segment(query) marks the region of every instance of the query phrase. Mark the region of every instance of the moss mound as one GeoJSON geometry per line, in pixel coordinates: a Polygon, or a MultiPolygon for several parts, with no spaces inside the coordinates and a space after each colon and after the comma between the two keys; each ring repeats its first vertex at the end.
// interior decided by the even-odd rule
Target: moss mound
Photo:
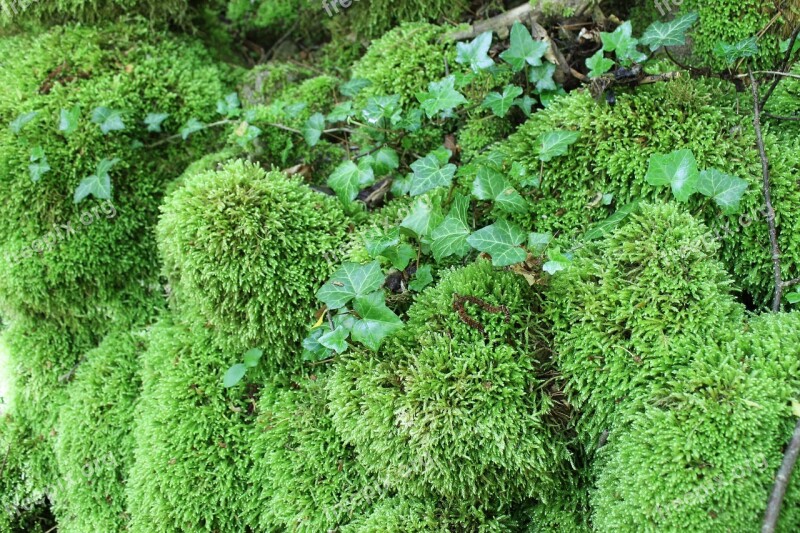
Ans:
{"type": "Polygon", "coordinates": [[[217,332],[220,342],[235,352],[262,345],[268,354],[264,361],[272,371],[296,364],[296,347],[305,334],[305,328],[315,309],[315,291],[329,276],[331,267],[322,255],[343,243],[347,222],[337,202],[332,198],[316,193],[278,172],[266,172],[258,166],[239,160],[226,164],[221,171],[204,172],[190,178],[166,200],[158,231],[161,252],[177,305],[195,312],[217,332]]]}
{"type": "Polygon", "coordinates": [[[345,357],[336,366],[329,385],[330,408],[335,426],[346,442],[355,446],[360,462],[384,483],[395,488],[402,495],[424,498],[430,494],[469,507],[479,503],[499,511],[526,497],[547,498],[570,457],[558,434],[559,408],[542,376],[548,372],[541,353],[535,297],[522,279],[508,272],[494,272],[490,264],[482,261],[446,274],[437,286],[424,292],[410,309],[408,327],[376,354],[358,353],[345,357]],[[472,325],[465,323],[454,308],[454,296],[464,315],[472,325]]]}
{"type": "Polygon", "coordinates": [[[210,122],[214,104],[224,93],[228,71],[216,65],[198,43],[149,29],[145,23],[138,21],[125,24],[95,27],[58,27],[34,37],[19,36],[0,39],[0,50],[9,60],[0,73],[0,80],[9,88],[0,99],[0,116],[8,123],[31,111],[38,114],[16,134],[10,127],[0,130],[0,170],[4,177],[1,187],[5,200],[0,208],[0,252],[5,260],[0,272],[0,292],[4,306],[28,313],[41,313],[62,321],[89,313],[110,300],[128,283],[151,283],[157,274],[155,241],[152,232],[163,187],[206,147],[216,134],[206,132],[187,143],[166,143],[156,147],[142,147],[158,141],[159,135],[147,132],[144,120],[148,113],[170,113],[162,127],[174,131],[191,118],[210,122]],[[111,170],[111,203],[89,197],[77,204],[73,201],[74,191],[84,178],[95,174],[102,159],[118,160],[111,170]],[[100,107],[121,111],[125,130],[104,133],[91,117],[100,107]],[[29,169],[33,147],[41,148],[50,169],[34,182],[29,169]],[[57,129],[63,110],[80,110],[76,130],[67,135],[57,129]]]}
{"type": "Polygon", "coordinates": [[[0,13],[0,25],[26,25],[30,23],[51,25],[78,22],[96,24],[127,15],[139,15],[156,22],[186,22],[189,5],[188,0],[167,0],[163,1],[151,0],[57,0],[48,1],[26,0],[10,2],[0,13]]]}

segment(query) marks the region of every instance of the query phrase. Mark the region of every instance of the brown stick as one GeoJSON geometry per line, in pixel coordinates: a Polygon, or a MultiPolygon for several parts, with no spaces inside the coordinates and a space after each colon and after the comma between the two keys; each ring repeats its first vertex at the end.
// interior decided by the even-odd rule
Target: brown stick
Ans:
{"type": "Polygon", "coordinates": [[[775,284],[775,290],[772,308],[773,312],[779,312],[784,287],[781,272],[781,256],[777,236],[777,230],[775,222],[775,213],[771,198],[769,162],[766,153],[761,126],[761,110],[758,89],[758,84],[753,74],[752,69],[748,69],[754,103],[754,124],[758,148],[762,164],[763,190],[766,207],[766,218],[768,223],[775,284]]]}
{"type": "Polygon", "coordinates": [[[800,420],[797,421],[789,446],[786,451],[780,468],[776,476],[775,483],[769,501],[761,531],[763,533],[774,533],[780,514],[781,507],[791,474],[800,452],[800,420]]]}

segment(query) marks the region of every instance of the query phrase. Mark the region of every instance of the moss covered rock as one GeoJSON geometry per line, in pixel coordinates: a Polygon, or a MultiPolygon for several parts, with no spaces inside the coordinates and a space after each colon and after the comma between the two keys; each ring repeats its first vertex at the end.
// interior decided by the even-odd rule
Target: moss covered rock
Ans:
{"type": "Polygon", "coordinates": [[[298,353],[295,349],[305,334],[305,327],[316,309],[315,292],[329,276],[332,267],[323,255],[343,243],[347,222],[335,198],[319,194],[279,172],[267,172],[255,165],[239,160],[227,164],[219,171],[206,171],[190,178],[166,200],[158,230],[160,249],[178,308],[191,311],[216,332],[220,344],[237,353],[259,345],[267,354],[261,362],[273,371],[296,365],[298,353]]]}
{"type": "Polygon", "coordinates": [[[502,514],[513,502],[529,497],[548,498],[570,456],[558,433],[560,408],[543,376],[548,370],[543,358],[536,297],[521,278],[508,272],[495,272],[489,263],[482,261],[446,274],[437,286],[424,292],[409,310],[409,324],[376,354],[358,352],[343,358],[336,366],[328,387],[333,422],[345,442],[355,446],[360,461],[380,480],[405,496],[441,498],[468,507],[479,505],[502,514]]]}
{"type": "Polygon", "coordinates": [[[217,100],[224,94],[229,72],[215,64],[198,43],[149,29],[145,23],[136,21],[125,24],[93,27],[58,27],[37,36],[17,36],[0,39],[0,49],[7,60],[0,79],[8,89],[0,98],[0,115],[7,124],[30,112],[38,113],[16,133],[11,127],[0,130],[0,171],[4,177],[1,188],[5,200],[0,208],[0,252],[4,264],[0,271],[0,297],[5,308],[66,320],[95,311],[129,283],[151,283],[158,273],[155,240],[152,231],[164,187],[217,136],[209,130],[186,143],[167,143],[148,148],[166,134],[149,133],[143,119],[150,113],[162,112],[170,114],[163,124],[164,131],[176,131],[191,118],[210,123],[217,100]],[[110,170],[111,191],[108,203],[90,196],[76,205],[73,194],[83,179],[96,174],[101,160],[117,160],[110,170]],[[111,129],[105,135],[91,117],[103,109],[120,111],[124,130],[111,129]],[[31,154],[41,149],[50,170],[32,180],[31,154]],[[58,129],[63,111],[78,110],[77,128],[68,135],[58,129]]]}

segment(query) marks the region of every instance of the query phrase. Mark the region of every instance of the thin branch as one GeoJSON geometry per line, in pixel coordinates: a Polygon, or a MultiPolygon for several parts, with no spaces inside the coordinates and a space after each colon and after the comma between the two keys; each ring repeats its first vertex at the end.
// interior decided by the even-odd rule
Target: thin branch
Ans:
{"type": "MultiPolygon", "coordinates": [[[[183,138],[182,134],[179,133],[174,135],[167,137],[145,147],[147,148],[154,148],[183,138]]],[[[204,125],[199,131],[228,124],[234,122],[229,119],[222,120],[204,125]]],[[[293,130],[300,134],[303,133],[296,130],[293,130]]],[[[273,126],[280,127],[279,125],[275,125],[273,126]]],[[[284,130],[289,128],[283,127],[284,130]]]]}
{"type": "Polygon", "coordinates": [[[759,152],[762,164],[763,190],[766,207],[766,216],[769,228],[769,234],[773,265],[775,285],[775,292],[772,307],[773,312],[779,312],[782,297],[783,287],[781,272],[781,256],[777,236],[777,231],[775,221],[775,213],[771,198],[769,162],[766,153],[761,126],[761,111],[758,92],[758,84],[753,75],[752,69],[748,69],[754,104],[754,124],[759,152]]]}
{"type": "Polygon", "coordinates": [[[784,288],[789,288],[796,285],[800,285],[800,278],[796,278],[791,280],[785,281],[783,283],[784,288]]]}
{"type": "Polygon", "coordinates": [[[789,446],[786,451],[780,468],[776,476],[773,488],[765,515],[761,531],[763,533],[774,533],[780,514],[781,507],[791,474],[800,452],[800,420],[797,421],[789,446]]]}
{"type": "MultiPolygon", "coordinates": [[[[800,25],[794,31],[789,41],[789,45],[781,69],[779,70],[785,71],[789,70],[793,49],[800,33],[800,25]]],[[[781,77],[776,77],[765,95],[761,100],[759,105],[762,110],[764,109],[769,99],[777,87],[781,80],[781,77]]]]}
{"type": "MultiPolygon", "coordinates": [[[[507,36],[509,28],[516,22],[538,21],[543,15],[543,10],[539,2],[535,4],[527,2],[522,5],[489,19],[478,22],[471,26],[468,30],[456,32],[449,34],[444,38],[454,41],[473,39],[487,31],[496,32],[502,39],[507,36]]],[[[582,0],[557,0],[554,7],[569,9],[580,12],[584,11],[586,7],[593,2],[582,0]]]]}
{"type": "Polygon", "coordinates": [[[792,121],[800,121],[800,116],[785,116],[775,115],[767,113],[763,115],[769,118],[777,120],[792,121]]]}

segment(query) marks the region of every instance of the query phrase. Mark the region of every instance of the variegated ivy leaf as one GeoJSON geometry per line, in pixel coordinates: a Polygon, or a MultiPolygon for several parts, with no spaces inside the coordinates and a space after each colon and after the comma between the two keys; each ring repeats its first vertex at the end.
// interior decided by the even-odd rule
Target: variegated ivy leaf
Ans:
{"type": "Polygon", "coordinates": [[[155,132],[157,133],[162,131],[162,125],[165,120],[169,117],[169,113],[149,113],[145,118],[144,122],[147,127],[147,132],[155,132]]]}
{"type": "Polygon", "coordinates": [[[548,250],[547,254],[549,261],[543,265],[543,270],[549,274],[554,275],[558,272],[566,269],[572,261],[572,258],[562,253],[559,247],[553,247],[548,250]]]}
{"type": "Polygon", "coordinates": [[[491,31],[487,31],[477,37],[468,43],[457,43],[457,56],[456,61],[460,64],[464,64],[468,66],[475,72],[486,69],[494,65],[494,61],[488,56],[488,52],[491,46],[493,37],[491,31]]]}
{"type": "Polygon", "coordinates": [[[489,200],[494,201],[497,208],[502,211],[509,213],[523,213],[528,210],[528,206],[526,202],[516,189],[511,185],[503,174],[490,166],[485,165],[481,165],[478,170],[476,177],[473,183],[473,195],[480,200],[489,200]]]}
{"type": "Polygon", "coordinates": [[[187,140],[190,135],[196,132],[203,130],[206,126],[196,118],[190,118],[184,125],[179,132],[183,140],[187,140]]]}
{"type": "Polygon", "coordinates": [[[437,262],[444,258],[454,255],[458,257],[464,257],[470,250],[470,246],[467,240],[471,232],[468,222],[467,214],[469,207],[469,198],[460,194],[456,194],[447,217],[435,228],[431,234],[432,241],[431,250],[437,262]]]}
{"type": "Polygon", "coordinates": [[[419,92],[416,96],[426,114],[430,118],[434,117],[442,113],[450,113],[454,108],[467,102],[466,98],[454,88],[455,80],[455,76],[451,75],[438,82],[431,82],[428,88],[428,92],[419,92]]]}
{"type": "Polygon", "coordinates": [[[38,146],[31,150],[29,169],[30,175],[33,182],[39,181],[43,175],[51,170],[51,168],[48,163],[46,156],[42,147],[38,146]]]}
{"type": "Polygon", "coordinates": [[[433,202],[428,196],[415,199],[408,214],[399,225],[411,231],[420,239],[429,235],[435,227],[441,223],[443,216],[440,210],[438,203],[433,202]]]}
{"type": "Polygon", "coordinates": [[[604,50],[602,49],[586,60],[586,66],[591,70],[588,74],[590,78],[597,78],[608,72],[614,65],[613,61],[604,57],[604,50]]]}
{"type": "Polygon", "coordinates": [[[743,58],[755,57],[758,53],[757,38],[754,36],[738,42],[732,45],[724,42],[718,42],[714,49],[714,54],[726,61],[730,65],[743,58]]]}
{"type": "Polygon", "coordinates": [[[687,202],[691,195],[697,191],[697,186],[700,175],[694,155],[689,149],[682,149],[666,155],[656,153],[651,157],[648,170],[645,178],[647,183],[656,186],[670,185],[676,199],[683,203],[687,202]]]}
{"type": "Polygon", "coordinates": [[[686,31],[699,19],[698,14],[694,12],[690,12],[667,22],[654,22],[646,29],[640,41],[644,45],[649,46],[650,50],[654,51],[663,46],[682,46],[686,44],[686,31]]]}
{"type": "Polygon", "coordinates": [[[364,265],[351,262],[344,263],[322,287],[317,293],[317,298],[325,304],[330,310],[340,309],[357,296],[363,296],[379,290],[384,282],[384,275],[377,260],[364,265]]]}
{"type": "Polygon", "coordinates": [[[411,196],[417,196],[429,191],[438,187],[449,187],[457,169],[456,165],[450,164],[444,164],[436,153],[432,153],[410,165],[414,175],[409,192],[411,196]]]}
{"type": "Polygon", "coordinates": [[[493,224],[475,232],[467,238],[467,242],[474,248],[491,256],[493,265],[497,267],[509,266],[524,261],[527,257],[527,251],[520,246],[526,239],[525,233],[517,226],[501,218],[493,224]]]}
{"type": "Polygon", "coordinates": [[[724,173],[716,168],[712,168],[701,172],[697,184],[697,191],[706,196],[714,199],[718,206],[727,214],[731,214],[738,211],[740,202],[749,184],[743,179],[724,173]]]}
{"type": "Polygon", "coordinates": [[[100,127],[101,131],[104,135],[112,131],[121,131],[125,129],[125,125],[122,116],[122,112],[118,110],[114,110],[106,107],[101,106],[93,110],[91,120],[100,127]]]}
{"type": "Polygon", "coordinates": [[[70,109],[61,109],[60,113],[59,130],[68,136],[77,130],[80,117],[80,108],[77,104],[70,109]]]}

